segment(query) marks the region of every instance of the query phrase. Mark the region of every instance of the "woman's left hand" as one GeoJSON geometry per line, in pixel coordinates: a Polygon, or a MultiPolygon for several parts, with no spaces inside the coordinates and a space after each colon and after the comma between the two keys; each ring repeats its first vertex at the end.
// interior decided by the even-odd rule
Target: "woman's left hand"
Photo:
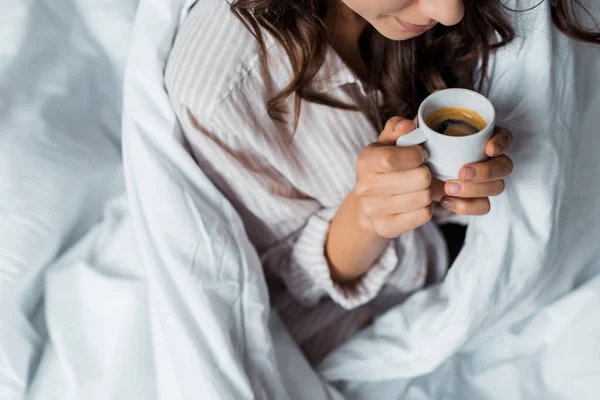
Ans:
{"type": "Polygon", "coordinates": [[[490,211],[490,204],[489,197],[501,194],[505,188],[504,178],[510,175],[513,169],[513,161],[504,154],[510,147],[512,140],[512,133],[506,129],[496,126],[494,135],[486,145],[485,150],[490,159],[484,162],[465,165],[459,172],[459,180],[444,182],[436,181],[432,186],[434,200],[439,200],[443,207],[458,214],[467,215],[484,215],[490,211]]]}

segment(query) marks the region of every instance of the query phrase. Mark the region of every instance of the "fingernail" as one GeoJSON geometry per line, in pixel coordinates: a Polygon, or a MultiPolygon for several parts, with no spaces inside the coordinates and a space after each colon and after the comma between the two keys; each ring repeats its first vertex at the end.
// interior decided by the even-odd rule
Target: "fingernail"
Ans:
{"type": "Polygon", "coordinates": [[[422,160],[423,162],[427,160],[429,156],[427,149],[422,146],[420,146],[422,154],[422,160]]]}
{"type": "Polygon", "coordinates": [[[499,143],[495,143],[493,147],[493,156],[495,156],[499,155],[502,151],[502,147],[499,143]]]}
{"type": "Polygon", "coordinates": [[[454,195],[455,195],[459,194],[461,190],[461,186],[459,183],[453,182],[452,183],[448,183],[446,186],[446,190],[447,194],[454,195]]]}
{"type": "Polygon", "coordinates": [[[403,120],[397,123],[394,128],[394,131],[404,130],[405,131],[409,131],[409,132],[415,129],[416,127],[414,123],[410,120],[403,119],[403,120]]]}
{"type": "Polygon", "coordinates": [[[451,209],[453,208],[455,203],[454,200],[451,199],[447,197],[443,197],[445,198],[442,198],[441,203],[442,207],[446,208],[447,209],[451,209]]]}
{"type": "Polygon", "coordinates": [[[470,181],[474,180],[476,176],[476,172],[474,168],[470,167],[467,167],[464,171],[463,175],[465,181],[470,181]]]}

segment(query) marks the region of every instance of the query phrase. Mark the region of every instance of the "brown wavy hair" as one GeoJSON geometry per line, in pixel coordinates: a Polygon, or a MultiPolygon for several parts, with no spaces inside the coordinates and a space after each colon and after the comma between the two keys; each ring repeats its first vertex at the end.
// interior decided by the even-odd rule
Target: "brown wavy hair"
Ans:
{"type": "MultiPolygon", "coordinates": [[[[439,24],[423,35],[404,41],[393,41],[386,38],[369,25],[362,32],[359,42],[361,55],[371,74],[370,84],[381,91],[383,95],[382,103],[378,104],[372,98],[367,111],[379,129],[387,119],[396,115],[411,119],[416,115],[419,105],[426,96],[435,90],[451,87],[470,87],[481,92],[487,72],[490,56],[493,51],[511,42],[515,36],[515,32],[508,18],[508,12],[525,12],[530,10],[512,10],[503,5],[500,0],[464,0],[465,16],[459,24],[449,27],[439,24]]],[[[286,52],[291,64],[293,76],[288,85],[271,99],[267,105],[269,114],[274,120],[285,121],[283,102],[290,96],[295,95],[294,128],[297,124],[302,100],[348,110],[359,110],[356,106],[345,104],[329,96],[311,91],[310,84],[323,64],[331,35],[324,21],[330,2],[339,0],[233,0],[231,10],[246,26],[258,40],[261,50],[262,68],[268,69],[268,59],[264,37],[265,32],[273,36],[286,52]]],[[[600,45],[600,33],[586,30],[579,22],[575,13],[575,7],[580,7],[591,17],[578,0],[551,0],[551,13],[554,24],[563,33],[575,39],[600,45]]]]}

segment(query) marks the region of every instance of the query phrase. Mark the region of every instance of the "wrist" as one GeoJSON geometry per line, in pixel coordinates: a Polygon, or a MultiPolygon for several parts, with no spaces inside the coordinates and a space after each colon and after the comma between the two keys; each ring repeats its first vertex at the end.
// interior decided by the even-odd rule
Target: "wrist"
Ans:
{"type": "Polygon", "coordinates": [[[370,221],[362,211],[358,197],[352,192],[345,200],[331,222],[325,245],[325,254],[329,264],[331,276],[334,281],[345,284],[351,283],[365,274],[381,255],[387,246],[388,240],[382,238],[378,235],[370,221]]]}

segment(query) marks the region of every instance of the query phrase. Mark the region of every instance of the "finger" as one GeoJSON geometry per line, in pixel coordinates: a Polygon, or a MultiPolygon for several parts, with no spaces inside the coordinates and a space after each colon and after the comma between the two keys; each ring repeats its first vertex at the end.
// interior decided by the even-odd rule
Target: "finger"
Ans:
{"type": "Polygon", "coordinates": [[[414,229],[426,223],[431,220],[433,213],[432,204],[425,207],[414,211],[385,217],[372,220],[373,227],[379,236],[390,239],[396,238],[404,233],[414,229]]]}
{"type": "Polygon", "coordinates": [[[485,182],[502,179],[510,175],[513,170],[513,164],[511,159],[504,155],[502,155],[484,162],[471,164],[464,166],[459,173],[460,180],[466,182],[485,182]]]}
{"type": "Polygon", "coordinates": [[[435,202],[439,202],[444,195],[445,195],[444,188],[444,182],[441,181],[435,178],[433,178],[431,184],[430,189],[432,193],[432,200],[435,202]]]}
{"type": "Polygon", "coordinates": [[[377,143],[370,145],[361,152],[357,159],[357,170],[369,171],[376,173],[388,173],[417,168],[422,165],[426,159],[428,154],[424,148],[420,146],[400,147],[390,146],[386,146],[377,143]]]}
{"type": "Polygon", "coordinates": [[[356,183],[355,192],[359,197],[376,197],[398,195],[423,190],[430,187],[432,180],[431,172],[427,166],[420,166],[420,167],[408,170],[385,174],[378,174],[370,175],[368,181],[356,183]]]}
{"type": "Polygon", "coordinates": [[[480,198],[466,199],[446,196],[441,200],[440,204],[445,208],[452,211],[457,214],[478,216],[487,214],[490,210],[490,203],[488,197],[480,198]]]}
{"type": "Polygon", "coordinates": [[[391,146],[395,144],[398,138],[403,135],[411,132],[417,127],[413,121],[405,119],[401,117],[394,117],[387,121],[387,122],[382,133],[380,135],[377,141],[378,143],[391,146]]]}
{"type": "Polygon", "coordinates": [[[495,180],[495,181],[479,183],[471,183],[456,181],[449,181],[445,183],[444,188],[445,194],[456,197],[467,198],[490,197],[499,195],[505,190],[505,184],[504,180],[495,180]]]}
{"type": "Polygon", "coordinates": [[[394,216],[395,215],[415,211],[430,205],[432,202],[431,191],[427,189],[416,192],[413,192],[405,194],[390,196],[383,198],[364,198],[362,202],[362,209],[365,215],[371,219],[394,216]]]}
{"type": "Polygon", "coordinates": [[[511,146],[513,137],[512,132],[507,129],[500,127],[496,127],[495,132],[491,139],[487,143],[485,149],[486,154],[491,157],[495,157],[505,153],[511,146]]]}

